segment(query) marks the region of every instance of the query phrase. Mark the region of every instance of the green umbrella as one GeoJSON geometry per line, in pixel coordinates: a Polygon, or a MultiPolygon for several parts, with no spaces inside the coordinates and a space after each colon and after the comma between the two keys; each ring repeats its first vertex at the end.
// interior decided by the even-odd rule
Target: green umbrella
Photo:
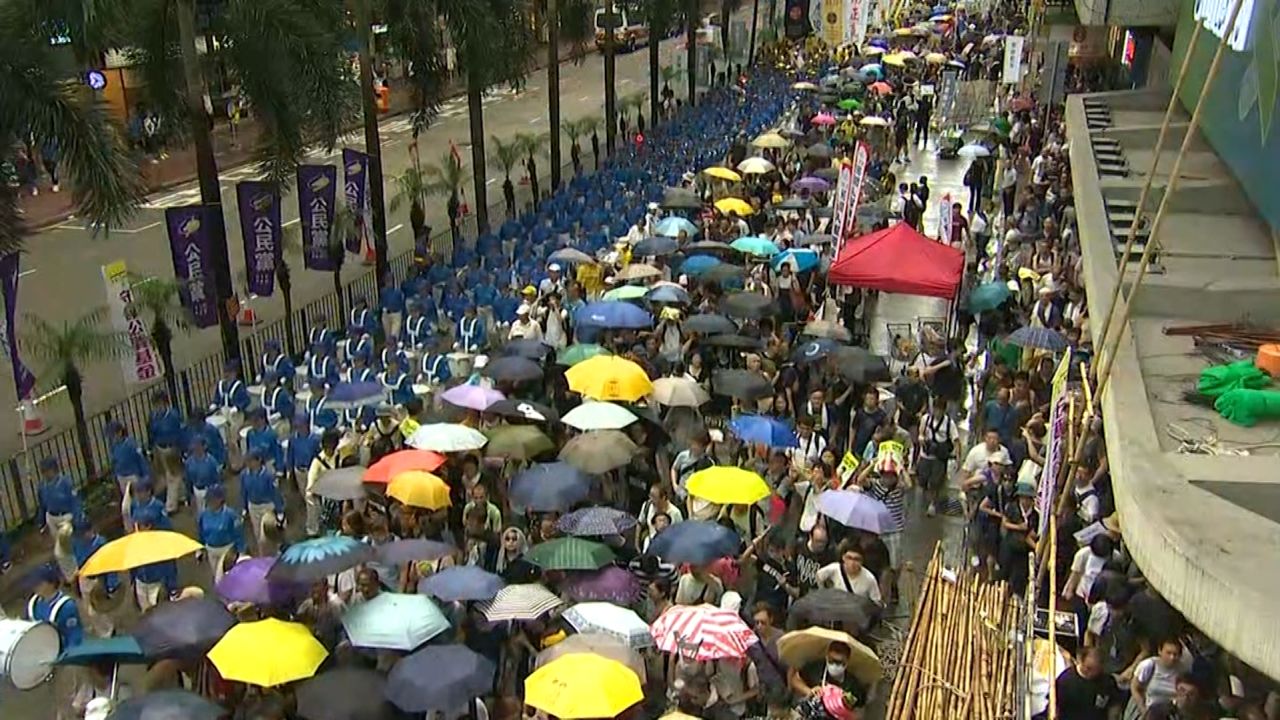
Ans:
{"type": "Polygon", "coordinates": [[[994,119],[991,124],[1000,136],[1007,136],[1011,133],[1012,126],[1011,122],[1005,117],[1001,116],[994,119]]]}
{"type": "Polygon", "coordinates": [[[600,345],[587,343],[571,345],[557,355],[557,364],[570,367],[589,359],[601,355],[612,355],[610,351],[600,345]]]}
{"type": "Polygon", "coordinates": [[[532,425],[503,425],[489,429],[484,433],[489,439],[485,447],[485,455],[521,460],[528,460],[553,449],[556,444],[537,427],[532,425]]]}
{"type": "Polygon", "coordinates": [[[550,540],[533,546],[524,556],[525,560],[540,567],[544,570],[596,570],[613,562],[615,557],[611,549],[606,545],[576,537],[567,537],[550,540]]]}
{"type": "Polygon", "coordinates": [[[990,282],[974,288],[970,293],[968,299],[968,308],[970,312],[977,313],[995,309],[1005,302],[1010,296],[1011,292],[1006,283],[1000,282],[990,282]]]}
{"type": "Polygon", "coordinates": [[[606,301],[619,301],[635,299],[644,297],[648,293],[648,288],[642,286],[632,285],[625,285],[616,288],[604,294],[602,299],[606,301]]]}
{"type": "Polygon", "coordinates": [[[840,109],[851,111],[860,109],[861,104],[857,99],[849,98],[840,101],[837,105],[840,109]]]}

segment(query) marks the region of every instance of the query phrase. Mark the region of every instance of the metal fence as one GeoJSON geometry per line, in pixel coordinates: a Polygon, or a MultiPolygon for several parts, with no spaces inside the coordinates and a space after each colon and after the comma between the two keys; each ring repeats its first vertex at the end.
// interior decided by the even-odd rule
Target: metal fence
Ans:
{"type": "MultiPolygon", "coordinates": [[[[0,461],[0,530],[11,530],[34,519],[38,508],[36,465],[44,457],[56,457],[86,498],[86,505],[93,505],[92,494],[111,485],[97,483],[110,465],[110,450],[105,431],[109,422],[120,422],[134,438],[145,439],[155,391],[165,386],[163,379],[138,388],[127,397],[87,419],[90,462],[86,464],[73,426],[30,444],[26,451],[0,461]],[[98,477],[88,477],[90,464],[97,471],[98,477]]],[[[345,331],[344,311],[356,296],[376,297],[378,284],[373,266],[343,284],[341,294],[330,292],[295,309],[293,313],[294,348],[304,349],[309,320],[323,316],[330,328],[338,332],[345,331]]],[[[188,411],[206,406],[214,394],[224,362],[224,354],[220,351],[175,371],[179,397],[174,401],[188,411]]],[[[241,347],[244,364],[242,376],[247,379],[258,376],[264,344],[274,338],[285,348],[289,347],[285,317],[255,326],[241,333],[241,347]]],[[[413,260],[411,250],[390,258],[389,269],[398,284],[407,279],[413,260]]],[[[499,193],[498,200],[488,206],[491,225],[501,224],[505,218],[505,204],[499,193]]],[[[474,212],[461,222],[461,235],[473,242],[478,233],[474,212]]],[[[431,246],[435,247],[451,233],[447,227],[432,238],[431,246]]],[[[527,187],[517,189],[517,208],[529,199],[527,187]]],[[[571,163],[562,166],[563,183],[573,178],[573,168],[571,163]]]]}

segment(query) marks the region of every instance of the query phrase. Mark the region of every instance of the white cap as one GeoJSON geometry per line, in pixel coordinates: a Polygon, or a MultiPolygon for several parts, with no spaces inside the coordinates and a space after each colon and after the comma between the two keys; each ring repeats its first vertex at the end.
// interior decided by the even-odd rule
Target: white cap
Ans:
{"type": "Polygon", "coordinates": [[[988,456],[988,463],[992,464],[1007,465],[1005,466],[1012,465],[1012,460],[1006,450],[1002,447],[988,456]]]}
{"type": "Polygon", "coordinates": [[[486,367],[489,361],[489,356],[485,354],[480,354],[475,357],[473,364],[474,369],[478,370],[486,367]]]}
{"type": "Polygon", "coordinates": [[[557,272],[561,270],[561,266],[557,263],[551,263],[548,267],[548,271],[557,271],[557,272]]]}
{"type": "Polygon", "coordinates": [[[517,309],[516,314],[519,316],[526,316],[529,314],[530,310],[529,306],[526,304],[521,304],[517,309]]]}

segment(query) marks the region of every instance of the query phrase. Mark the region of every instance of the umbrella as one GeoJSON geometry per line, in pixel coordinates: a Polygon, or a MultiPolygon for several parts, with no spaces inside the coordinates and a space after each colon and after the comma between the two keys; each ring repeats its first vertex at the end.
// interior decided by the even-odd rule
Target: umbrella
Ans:
{"type": "Polygon", "coordinates": [[[327,671],[300,684],[296,690],[297,713],[307,720],[388,720],[392,715],[391,709],[383,699],[387,677],[375,670],[357,667],[341,667],[327,671]]]}
{"type": "Polygon", "coordinates": [[[656,285],[647,292],[646,299],[652,303],[688,304],[691,299],[687,291],[677,285],[667,284],[656,285]]]}
{"type": "Polygon", "coordinates": [[[530,425],[505,425],[494,427],[484,432],[490,440],[485,449],[485,454],[492,457],[503,457],[515,460],[528,460],[554,449],[555,443],[538,427],[530,425]]]}
{"type": "Polygon", "coordinates": [[[752,140],[751,145],[761,148],[774,149],[782,149],[790,146],[791,142],[775,132],[769,132],[761,135],[752,140]]]}
{"type": "Polygon", "coordinates": [[[505,581],[499,576],[485,571],[476,566],[464,565],[447,567],[420,580],[417,587],[419,593],[434,597],[443,602],[478,601],[493,599],[505,585],[505,581]]]}
{"type": "Polygon", "coordinates": [[[653,326],[653,317],[641,308],[626,302],[616,302],[599,301],[585,304],[574,313],[573,320],[578,327],[598,327],[608,329],[644,329],[653,326]]]}
{"type": "Polygon", "coordinates": [[[826,113],[822,113],[815,115],[811,120],[812,125],[824,126],[831,126],[836,124],[836,118],[830,114],[826,113]]]}
{"type": "Polygon", "coordinates": [[[760,236],[745,236],[735,240],[729,245],[734,249],[747,254],[766,257],[771,257],[779,252],[779,248],[771,241],[767,238],[760,236]]]}
{"type": "Polygon", "coordinates": [[[874,116],[863,117],[859,122],[860,125],[865,126],[886,127],[889,125],[889,121],[882,117],[874,116]]]}
{"type": "MultiPolygon", "coordinates": [[[[773,257],[771,264],[775,269],[779,269],[786,264],[791,264],[794,271],[798,273],[810,271],[819,266],[820,260],[818,253],[812,249],[802,248],[792,248],[784,251],[773,257]]],[[[824,238],[828,236],[819,235],[810,237],[824,238]]]]}
{"type": "Polygon", "coordinates": [[[778,308],[768,296],[759,293],[737,292],[725,297],[720,306],[720,310],[726,315],[733,318],[757,319],[775,314],[778,308]]]}
{"type": "Polygon", "coordinates": [[[742,350],[748,350],[753,351],[762,349],[764,344],[761,339],[739,335],[716,335],[701,339],[700,343],[706,346],[732,348],[742,350]]]}
{"type": "Polygon", "coordinates": [[[518,338],[509,341],[499,349],[498,356],[514,356],[536,361],[541,361],[555,350],[546,343],[539,340],[528,338],[518,338]]]}
{"type": "Polygon", "coordinates": [[[818,338],[798,344],[792,353],[791,361],[799,365],[804,365],[822,360],[830,356],[842,347],[838,342],[827,338],[818,338]]]}
{"type": "MultiPolygon", "coordinates": [[[[833,244],[836,240],[836,235],[825,233],[812,233],[814,234],[800,235],[794,239],[794,244],[803,247],[809,247],[817,245],[833,244]]],[[[776,267],[780,268],[781,264],[775,257],[776,267]]]]}
{"type": "Polygon", "coordinates": [[[634,300],[642,298],[647,294],[648,290],[646,287],[637,285],[623,285],[607,292],[602,296],[602,300],[609,301],[619,301],[634,300]]]}
{"type": "Polygon", "coordinates": [[[625,665],[614,660],[588,653],[574,653],[564,655],[530,674],[525,681],[525,704],[563,720],[577,720],[583,718],[612,718],[645,699],[638,675],[625,665]]]}
{"type": "Polygon", "coordinates": [[[770,416],[750,414],[741,414],[729,421],[729,428],[731,432],[745,442],[765,445],[771,448],[799,447],[799,443],[795,432],[789,424],[779,419],[770,416]]]}
{"type": "Polygon", "coordinates": [[[581,264],[594,264],[595,260],[592,256],[575,248],[562,248],[550,254],[547,259],[550,262],[574,265],[581,264]]]}
{"type": "Polygon", "coordinates": [[[409,651],[422,645],[450,628],[450,624],[438,607],[426,595],[381,592],[372,599],[354,606],[345,613],[342,620],[346,634],[353,647],[409,651]]]}
{"type": "Polygon", "coordinates": [[[881,57],[881,62],[884,64],[896,67],[904,67],[906,63],[907,59],[905,55],[900,52],[896,53],[886,54],[881,57]]]}
{"type": "Polygon", "coordinates": [[[832,157],[833,151],[831,147],[825,143],[817,143],[808,147],[806,151],[807,156],[812,158],[829,159],[832,157]]]}
{"type": "Polygon", "coordinates": [[[707,255],[693,255],[685,260],[680,267],[681,272],[693,276],[699,276],[720,265],[722,261],[715,257],[707,255]]]}
{"type": "Polygon", "coordinates": [[[556,363],[563,366],[571,367],[591,358],[601,355],[612,355],[611,351],[597,344],[585,343],[579,343],[568,347],[564,350],[557,354],[556,363]]]}
{"type": "Polygon", "coordinates": [[[971,143],[963,146],[957,151],[960,156],[972,158],[985,158],[991,155],[990,149],[979,143],[971,143]]]}
{"type": "Polygon", "coordinates": [[[776,169],[772,163],[763,157],[751,157],[742,161],[737,167],[738,171],[744,174],[766,174],[772,172],[776,169]]]}
{"type": "Polygon", "coordinates": [[[453,423],[434,423],[420,426],[405,442],[408,446],[422,450],[429,450],[441,453],[465,452],[482,448],[487,442],[487,437],[477,430],[464,425],[453,423]]]}
{"type": "Polygon", "coordinates": [[[387,497],[398,500],[406,506],[434,511],[451,506],[450,489],[443,479],[433,474],[422,471],[415,470],[404,472],[396,476],[387,487],[387,497]]]}
{"type": "Polygon", "coordinates": [[[885,48],[876,45],[872,45],[863,49],[862,54],[868,56],[878,56],[885,53],[885,48]]]}
{"type": "Polygon", "coordinates": [[[743,217],[752,215],[755,211],[751,205],[742,199],[729,197],[731,198],[722,198],[714,203],[715,208],[720,212],[727,215],[732,213],[743,217]]]}
{"type": "Polygon", "coordinates": [[[742,176],[728,168],[717,166],[714,166],[703,169],[702,173],[711,177],[732,182],[742,182],[742,176]]]}
{"type": "Polygon", "coordinates": [[[652,646],[654,639],[646,622],[633,610],[606,602],[583,602],[573,606],[563,613],[562,618],[578,632],[589,633],[601,633],[618,639],[634,650],[652,646]]]}
{"type": "Polygon", "coordinates": [[[852,347],[842,347],[835,352],[834,359],[838,371],[847,378],[856,383],[865,383],[890,380],[891,375],[884,357],[872,354],[864,348],[852,347]]]}
{"type": "Polygon", "coordinates": [[[649,551],[667,562],[678,565],[687,563],[696,566],[705,565],[716,559],[731,555],[736,555],[740,544],[740,538],[735,532],[716,523],[696,520],[689,520],[672,525],[654,537],[649,547],[649,551]]]}
{"type": "Polygon", "coordinates": [[[868,87],[871,91],[881,95],[889,94],[893,92],[893,88],[887,83],[880,81],[872,84],[868,87]]]}
{"type": "Polygon", "coordinates": [[[485,413],[510,420],[540,422],[555,422],[559,420],[559,414],[552,408],[544,404],[528,400],[516,398],[510,398],[498,402],[488,408],[485,413]]]}
{"type": "Polygon", "coordinates": [[[1025,326],[1010,334],[1007,341],[1019,347],[1040,349],[1055,352],[1065,350],[1068,346],[1066,339],[1059,333],[1049,328],[1025,326]]]}
{"type": "MultiPolygon", "coordinates": [[[[661,219],[657,224],[654,230],[655,235],[671,238],[678,237],[682,231],[690,237],[695,236],[699,231],[697,226],[689,220],[683,217],[676,216],[672,216],[661,219]]],[[[701,204],[699,201],[699,208],[701,204]]]]}
{"type": "Polygon", "coordinates": [[[682,658],[702,662],[723,659],[739,659],[745,656],[750,646],[758,643],[759,639],[738,613],[706,604],[694,606],[684,605],[670,606],[650,627],[657,648],[665,652],[679,653],[682,658]]]}
{"type": "Polygon", "coordinates": [[[652,390],[652,384],[645,370],[635,362],[617,356],[597,356],[573,366],[565,374],[570,390],[596,400],[634,402],[648,395],[652,390]]]}
{"type": "Polygon", "coordinates": [[[1005,282],[990,282],[978,286],[969,293],[967,305],[970,312],[977,313],[995,309],[1002,305],[1013,293],[1005,282]]]}
{"type": "MultiPolygon", "coordinates": [[[[673,238],[661,235],[656,235],[642,239],[633,246],[633,256],[664,256],[675,252],[679,246],[673,238]]],[[[675,218],[688,223],[683,218],[675,218]]]]}
{"type": "MultiPolygon", "coordinates": [[[[504,356],[491,361],[482,369],[482,374],[499,382],[515,383],[541,380],[544,374],[542,368],[538,363],[524,357],[514,356],[504,356]]],[[[488,410],[495,403],[491,403],[484,409],[488,410]]]]}
{"type": "Polygon", "coordinates": [[[588,401],[567,412],[563,418],[564,424],[579,430],[587,431],[592,430],[614,430],[621,429],[637,421],[638,417],[630,411],[623,407],[610,402],[588,401]]]}
{"type": "Polygon", "coordinates": [[[540,584],[514,584],[505,587],[491,600],[478,603],[477,607],[489,622],[534,620],[563,604],[560,599],[540,584]]]}
{"type": "Polygon", "coordinates": [[[804,81],[800,82],[796,82],[791,86],[793,90],[810,91],[817,90],[818,86],[811,82],[804,81]]]}
{"type": "Polygon", "coordinates": [[[797,192],[802,191],[813,193],[820,193],[830,191],[831,187],[830,183],[822,178],[811,176],[807,176],[795,181],[792,185],[792,189],[797,192]]]}
{"type": "Polygon", "coordinates": [[[329,653],[311,633],[309,628],[299,623],[285,622],[274,618],[253,622],[241,623],[231,628],[209,652],[208,657],[225,680],[263,687],[274,687],[313,676],[329,653]]]}
{"type": "Polygon", "coordinates": [[[610,565],[594,571],[573,573],[560,585],[560,590],[574,600],[579,602],[598,601],[617,603],[625,605],[636,601],[640,596],[642,589],[636,575],[621,567],[614,565],[610,565]]]}
{"type": "Polygon", "coordinates": [[[381,458],[366,470],[362,478],[364,482],[371,483],[388,484],[394,476],[404,471],[411,470],[421,470],[429,472],[433,472],[442,466],[446,459],[443,455],[435,452],[411,449],[406,449],[392,453],[381,458]]]}
{"type": "Polygon", "coordinates": [[[809,208],[813,202],[810,199],[796,196],[792,196],[785,199],[781,202],[775,205],[774,208],[780,210],[803,210],[809,208]]]}
{"type": "Polygon", "coordinates": [[[190,658],[202,656],[220,640],[235,624],[235,619],[222,604],[215,600],[203,598],[189,598],[160,604],[142,615],[133,629],[133,634],[144,654],[150,659],[173,658],[190,658]]]}
{"type": "Polygon", "coordinates": [[[415,539],[397,540],[378,546],[375,551],[375,555],[378,562],[390,565],[400,565],[420,561],[429,561],[448,556],[454,553],[457,548],[447,543],[425,539],[415,539]]]}
{"type": "Polygon", "coordinates": [[[790,667],[802,667],[806,664],[824,657],[828,646],[833,642],[847,645],[851,650],[848,662],[848,671],[862,683],[870,686],[883,677],[883,667],[877,655],[869,648],[845,632],[818,627],[789,632],[778,639],[777,648],[779,657],[790,667]]]}
{"type": "Polygon", "coordinates": [[[774,388],[767,378],[758,373],[740,369],[717,370],[713,376],[712,389],[715,394],[727,396],[750,402],[774,395],[774,388]]]}
{"type": "Polygon", "coordinates": [[[526,561],[538,566],[546,571],[559,570],[596,570],[613,562],[615,558],[614,553],[606,545],[576,537],[565,537],[545,541],[532,546],[523,556],[526,561]]]}
{"type": "Polygon", "coordinates": [[[440,395],[440,399],[454,406],[482,412],[495,403],[506,398],[504,394],[492,388],[477,384],[465,383],[446,390],[440,395]]]}
{"type": "Polygon", "coordinates": [[[181,533],[162,530],[149,530],[131,533],[105,544],[90,556],[80,567],[79,574],[86,577],[118,572],[124,572],[148,565],[177,559],[204,549],[203,545],[181,533]]]}
{"type": "Polygon", "coordinates": [[[535,670],[566,654],[575,653],[589,653],[617,661],[625,665],[637,674],[644,683],[646,676],[645,662],[639,653],[614,637],[603,633],[589,632],[570,635],[563,640],[539,652],[535,661],[535,670]]]}
{"type": "Polygon", "coordinates": [[[565,444],[559,455],[560,460],[586,473],[593,474],[602,474],[628,464],[638,450],[638,446],[625,434],[616,430],[599,430],[587,432],[572,438],[565,444]]]}
{"type": "Polygon", "coordinates": [[[379,382],[338,382],[329,391],[326,397],[326,406],[335,410],[342,410],[374,406],[386,401],[387,397],[387,389],[379,382]]]}
{"type": "Polygon", "coordinates": [[[824,168],[820,168],[812,172],[811,175],[831,181],[838,179],[839,170],[833,167],[826,167],[824,168]]]}
{"type": "Polygon", "coordinates": [[[822,493],[817,500],[818,512],[846,526],[878,534],[895,531],[900,529],[893,516],[884,503],[862,492],[846,490],[829,490],[822,493]]]}
{"type": "Polygon", "coordinates": [[[615,276],[619,282],[627,282],[635,280],[645,280],[656,277],[660,277],[662,273],[659,269],[651,265],[643,263],[631,263],[615,276]]]}
{"type": "Polygon", "coordinates": [[[342,536],[326,536],[299,542],[287,548],[267,574],[268,581],[292,582],[296,583],[313,582],[338,573],[373,559],[373,547],[353,538],[342,536]]]}
{"type": "Polygon", "coordinates": [[[158,690],[125,700],[114,707],[109,716],[109,720],[219,720],[227,714],[225,708],[195,693],[183,690],[158,690]]]}
{"type": "Polygon", "coordinates": [[[934,52],[932,53],[928,53],[923,57],[928,64],[939,65],[946,63],[947,59],[946,55],[941,53],[934,52]]]}
{"type": "Polygon", "coordinates": [[[857,110],[861,108],[862,103],[855,99],[851,98],[847,98],[839,101],[836,106],[843,110],[850,111],[857,110]]]}
{"type": "Polygon", "coordinates": [[[788,614],[788,629],[802,628],[811,625],[834,626],[856,635],[865,632],[879,615],[879,609],[874,602],[868,598],[839,589],[831,588],[819,588],[806,593],[795,602],[788,614]]]}
{"type": "Polygon", "coordinates": [[[77,666],[101,663],[130,664],[144,664],[149,660],[136,639],[129,635],[119,635],[107,638],[85,637],[80,643],[63,649],[57,659],[55,664],[77,666]]]}
{"type": "Polygon", "coordinates": [[[637,520],[627,512],[607,507],[593,506],[574,511],[559,518],[556,523],[556,527],[560,532],[573,536],[602,536],[621,535],[637,525],[637,520]]]}
{"type": "Polygon", "coordinates": [[[428,646],[398,661],[386,679],[385,698],[404,712],[421,714],[435,711],[466,714],[473,699],[492,693],[496,667],[493,662],[462,644],[428,646]]]}
{"type": "Polygon", "coordinates": [[[811,321],[805,325],[802,331],[802,335],[814,337],[827,338],[842,342],[847,342],[851,340],[851,335],[846,327],[831,321],[811,321]]]}
{"type": "Polygon", "coordinates": [[[590,477],[570,464],[563,462],[536,464],[513,477],[510,483],[510,500],[513,505],[538,512],[562,511],[588,498],[592,483],[590,477]]]}
{"type": "Polygon", "coordinates": [[[354,466],[323,471],[308,492],[330,500],[339,501],[357,500],[365,497],[366,493],[363,483],[364,468],[354,466]]]}
{"type": "Polygon", "coordinates": [[[665,377],[654,381],[653,398],[658,404],[671,407],[698,407],[710,400],[710,395],[695,381],[689,378],[679,377],[665,377]]]}
{"type": "Polygon", "coordinates": [[[738,332],[738,327],[733,321],[724,315],[705,313],[690,316],[683,323],[683,329],[687,332],[695,332],[702,335],[733,334],[738,332]]]}
{"type": "Polygon", "coordinates": [[[732,466],[716,466],[693,473],[687,481],[687,491],[691,495],[719,505],[751,505],[771,495],[771,489],[760,475],[752,471],[732,466]]]}
{"type": "Polygon", "coordinates": [[[270,606],[287,604],[292,599],[306,592],[305,588],[292,583],[268,580],[268,574],[276,562],[276,557],[258,557],[245,559],[236,563],[216,584],[216,591],[221,598],[228,602],[240,602],[270,606]]]}
{"type": "Polygon", "coordinates": [[[723,242],[708,240],[704,240],[688,244],[685,248],[686,251],[693,252],[710,253],[712,254],[719,253],[731,255],[736,251],[728,244],[723,242]]]}

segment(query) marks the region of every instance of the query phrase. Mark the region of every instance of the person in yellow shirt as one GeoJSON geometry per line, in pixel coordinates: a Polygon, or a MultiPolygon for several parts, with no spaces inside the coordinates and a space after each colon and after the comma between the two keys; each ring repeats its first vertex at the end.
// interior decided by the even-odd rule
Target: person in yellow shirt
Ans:
{"type": "Polygon", "coordinates": [[[588,297],[597,297],[602,290],[604,285],[603,278],[603,271],[599,264],[595,263],[582,263],[578,265],[576,272],[576,281],[584,290],[588,297]]]}

